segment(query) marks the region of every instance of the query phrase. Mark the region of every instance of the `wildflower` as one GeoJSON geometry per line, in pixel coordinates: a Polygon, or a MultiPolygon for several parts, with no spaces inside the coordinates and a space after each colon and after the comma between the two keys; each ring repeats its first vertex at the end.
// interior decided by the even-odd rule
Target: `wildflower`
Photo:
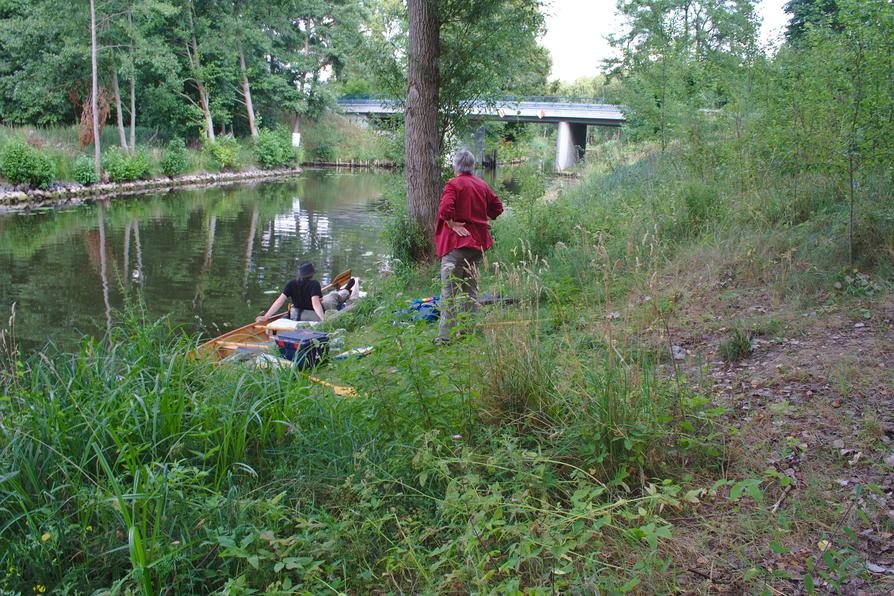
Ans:
{"type": "Polygon", "coordinates": [[[42,542],[46,542],[50,540],[51,538],[51,534],[48,532],[44,532],[46,533],[42,534],[41,539],[42,542]]]}
{"type": "Polygon", "coordinates": [[[37,594],[41,594],[46,592],[46,586],[42,584],[38,584],[33,587],[33,591],[37,594]]]}

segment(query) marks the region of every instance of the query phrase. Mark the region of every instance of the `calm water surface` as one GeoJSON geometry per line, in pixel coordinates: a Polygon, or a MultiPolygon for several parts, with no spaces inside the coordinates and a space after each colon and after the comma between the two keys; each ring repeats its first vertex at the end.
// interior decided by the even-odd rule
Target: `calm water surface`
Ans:
{"type": "MultiPolygon", "coordinates": [[[[363,280],[378,275],[389,251],[382,233],[386,216],[379,208],[388,189],[403,189],[402,175],[379,172],[341,172],[310,170],[293,180],[145,195],[63,209],[0,215],[0,328],[5,328],[10,309],[15,302],[15,333],[20,347],[27,352],[42,349],[49,341],[64,349],[76,348],[84,335],[100,336],[131,308],[142,304],[149,321],[165,316],[186,331],[214,335],[245,323],[267,308],[304,259],[313,261],[323,282],[348,267],[363,280]]],[[[519,170],[503,169],[483,175],[501,196],[521,192],[519,170]]]]}
{"type": "Polygon", "coordinates": [[[303,259],[315,262],[321,280],[349,267],[362,278],[376,275],[388,253],[381,232],[385,216],[376,207],[389,185],[400,184],[400,179],[388,173],[340,173],[310,170],[297,179],[234,187],[176,191],[37,213],[0,215],[0,305],[4,328],[11,304],[16,303],[15,333],[22,349],[31,352],[51,341],[63,348],[73,348],[84,334],[100,335],[120,318],[127,305],[138,304],[140,295],[150,320],[166,316],[186,330],[214,334],[248,321],[267,307],[303,259]]]}

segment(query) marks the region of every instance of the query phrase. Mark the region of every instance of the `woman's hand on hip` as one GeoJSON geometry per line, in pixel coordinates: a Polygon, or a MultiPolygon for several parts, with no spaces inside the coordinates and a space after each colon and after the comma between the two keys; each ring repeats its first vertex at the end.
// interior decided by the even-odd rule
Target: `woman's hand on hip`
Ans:
{"type": "Polygon", "coordinates": [[[447,226],[451,228],[456,234],[462,237],[470,236],[471,235],[470,231],[466,228],[464,223],[451,220],[446,220],[447,226]]]}

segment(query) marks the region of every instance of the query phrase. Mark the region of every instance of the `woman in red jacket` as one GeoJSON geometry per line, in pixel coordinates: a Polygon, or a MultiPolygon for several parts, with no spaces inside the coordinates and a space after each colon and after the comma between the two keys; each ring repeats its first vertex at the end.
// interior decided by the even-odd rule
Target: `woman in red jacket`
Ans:
{"type": "Polygon", "coordinates": [[[456,176],[446,183],[440,202],[435,234],[436,251],[441,260],[441,275],[442,289],[440,305],[441,314],[438,341],[445,342],[449,340],[456,324],[456,311],[476,308],[478,273],[478,267],[482,260],[484,252],[493,245],[488,220],[496,219],[504,210],[499,199],[486,183],[473,175],[475,158],[468,150],[461,150],[453,156],[453,166],[456,176]]]}

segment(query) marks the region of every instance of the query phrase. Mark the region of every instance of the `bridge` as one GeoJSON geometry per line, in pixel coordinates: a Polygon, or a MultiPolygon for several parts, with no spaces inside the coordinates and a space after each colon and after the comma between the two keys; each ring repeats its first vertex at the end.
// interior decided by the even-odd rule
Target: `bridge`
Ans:
{"type": "MultiPolygon", "coordinates": [[[[598,102],[592,99],[541,97],[512,97],[500,99],[493,103],[475,102],[468,106],[470,120],[495,120],[511,122],[538,122],[558,125],[556,164],[557,171],[562,171],[573,165],[583,156],[586,145],[587,126],[619,127],[626,121],[620,106],[598,102]]],[[[370,117],[389,117],[403,112],[402,103],[386,99],[340,99],[337,104],[345,114],[370,117]]]]}

